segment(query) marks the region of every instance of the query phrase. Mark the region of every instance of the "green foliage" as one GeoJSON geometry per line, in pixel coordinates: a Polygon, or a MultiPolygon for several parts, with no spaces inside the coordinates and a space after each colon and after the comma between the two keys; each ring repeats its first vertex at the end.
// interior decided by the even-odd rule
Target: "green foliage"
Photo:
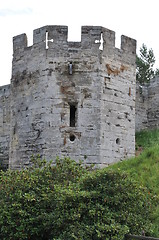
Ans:
{"type": "Polygon", "coordinates": [[[153,68],[155,63],[155,57],[152,49],[150,49],[148,50],[146,45],[144,43],[140,49],[140,56],[137,56],[136,59],[136,77],[137,81],[138,81],[142,84],[146,82],[147,83],[151,81],[149,80],[153,78],[158,75],[159,75],[159,69],[154,70],[153,68]]]}
{"type": "Polygon", "coordinates": [[[31,168],[20,170],[22,171],[13,171],[9,170],[5,172],[1,171],[0,176],[0,239],[7,240],[14,239],[47,240],[52,239],[56,240],[77,239],[91,240],[106,239],[118,240],[123,239],[124,235],[129,232],[135,234],[140,234],[143,229],[150,233],[151,227],[149,215],[152,208],[152,199],[149,195],[147,190],[138,185],[128,177],[118,171],[109,171],[106,169],[90,171],[82,167],[82,163],[77,163],[69,158],[61,159],[57,159],[54,165],[50,162],[42,161],[38,158],[33,158],[33,163],[31,168]]]}
{"type": "MultiPolygon", "coordinates": [[[[155,207],[156,201],[159,201],[159,146],[159,130],[153,130],[151,131],[146,131],[138,132],[136,135],[136,146],[137,152],[141,147],[142,151],[141,154],[138,156],[134,158],[115,164],[112,166],[110,166],[111,169],[126,173],[140,184],[148,189],[150,197],[151,196],[157,196],[154,198],[152,197],[153,200],[152,203],[155,207]]],[[[152,215],[151,217],[153,225],[152,228],[153,229],[151,234],[155,237],[159,237],[159,205],[158,205],[152,211],[152,215]]]]}

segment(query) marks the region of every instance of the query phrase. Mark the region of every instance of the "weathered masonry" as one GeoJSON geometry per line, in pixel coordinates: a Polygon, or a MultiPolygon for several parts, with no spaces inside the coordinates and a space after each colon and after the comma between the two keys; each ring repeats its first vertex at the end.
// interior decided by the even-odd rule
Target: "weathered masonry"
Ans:
{"type": "Polygon", "coordinates": [[[83,26],[81,33],[81,42],[67,42],[67,36],[68,30],[67,26],[46,26],[33,31],[33,46],[27,47],[27,36],[23,34],[13,38],[13,61],[11,85],[0,87],[0,141],[1,145],[0,150],[0,159],[4,159],[5,163],[9,162],[9,166],[14,169],[24,167],[29,164],[30,156],[39,154],[48,160],[53,159],[57,156],[69,156],[76,160],[82,159],[87,164],[94,163],[101,167],[134,155],[135,149],[135,93],[136,89],[135,78],[136,41],[126,36],[121,36],[121,49],[115,48],[115,33],[105,28],[96,26],[83,26]]]}
{"type": "Polygon", "coordinates": [[[147,129],[152,129],[159,128],[159,77],[157,77],[155,78],[150,80],[150,83],[146,83],[142,85],[138,83],[136,86],[136,131],[139,131],[147,129]]]}

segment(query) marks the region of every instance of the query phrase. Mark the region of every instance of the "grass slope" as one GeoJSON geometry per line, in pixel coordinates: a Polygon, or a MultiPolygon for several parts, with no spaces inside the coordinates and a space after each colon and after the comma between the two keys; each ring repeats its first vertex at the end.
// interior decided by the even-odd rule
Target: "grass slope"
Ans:
{"type": "MultiPolygon", "coordinates": [[[[154,130],[152,131],[144,131],[136,134],[136,152],[138,156],[134,158],[120,162],[109,167],[110,168],[115,170],[122,171],[126,172],[128,174],[140,184],[148,188],[150,192],[150,194],[159,196],[159,130],[154,130]]],[[[159,237],[159,204],[158,206],[153,214],[153,218],[152,221],[154,228],[154,236],[159,237]]]]}

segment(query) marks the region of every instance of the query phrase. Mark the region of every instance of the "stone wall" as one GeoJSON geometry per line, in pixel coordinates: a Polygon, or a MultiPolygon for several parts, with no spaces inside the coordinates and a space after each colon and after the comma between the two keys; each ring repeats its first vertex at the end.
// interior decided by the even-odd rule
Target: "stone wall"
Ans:
{"type": "Polygon", "coordinates": [[[148,87],[148,108],[147,112],[148,124],[148,128],[151,129],[158,128],[159,126],[159,77],[158,77],[156,78],[155,78],[150,81],[150,85],[148,87]]]}
{"type": "Polygon", "coordinates": [[[10,85],[5,85],[7,86],[0,87],[0,164],[2,164],[3,162],[4,167],[8,167],[9,159],[9,152],[10,134],[10,85]]]}
{"type": "Polygon", "coordinates": [[[111,32],[109,40],[110,40],[109,45],[105,46],[102,56],[101,75],[102,90],[101,113],[101,158],[104,163],[109,164],[116,162],[134,155],[135,151],[135,93],[136,89],[135,64],[136,55],[135,54],[136,45],[135,41],[122,35],[121,42],[121,49],[118,49],[111,46],[111,44],[115,42],[115,34],[111,32]]]}
{"type": "Polygon", "coordinates": [[[32,155],[39,154],[48,160],[53,159],[57,156],[69,156],[76,160],[82,159],[87,164],[94,163],[100,166],[106,165],[134,155],[135,149],[135,73],[136,47],[136,41],[125,36],[121,36],[121,49],[115,48],[115,33],[103,27],[83,26],[81,34],[81,42],[68,42],[67,39],[68,30],[66,26],[46,26],[33,31],[33,46],[27,47],[27,36],[23,34],[13,38],[13,57],[12,76],[10,90],[10,138],[9,163],[11,168],[20,168],[28,165],[32,155]]]}
{"type": "Polygon", "coordinates": [[[136,85],[136,97],[135,114],[135,128],[136,132],[137,132],[144,129],[148,128],[148,121],[147,117],[148,105],[148,86],[147,84],[143,85],[140,85],[138,82],[136,85]]]}
{"type": "Polygon", "coordinates": [[[141,131],[141,130],[158,128],[159,126],[159,78],[157,77],[153,79],[152,79],[149,84],[145,84],[143,85],[137,84],[136,97],[136,131],[141,131]]]}

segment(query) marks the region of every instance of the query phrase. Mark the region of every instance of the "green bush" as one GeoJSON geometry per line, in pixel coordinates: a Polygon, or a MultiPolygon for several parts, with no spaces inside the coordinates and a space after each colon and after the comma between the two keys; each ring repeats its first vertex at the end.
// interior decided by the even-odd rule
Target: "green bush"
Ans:
{"type": "Polygon", "coordinates": [[[81,163],[77,163],[67,158],[63,159],[57,159],[55,165],[34,158],[34,163],[31,168],[15,171],[8,170],[0,173],[0,239],[7,240],[13,239],[16,240],[30,239],[31,240],[41,239],[45,240],[67,240],[79,239],[88,240],[109,239],[113,240],[118,239],[123,239],[124,235],[129,232],[135,234],[140,234],[143,228],[145,232],[150,232],[151,228],[151,224],[149,220],[149,215],[152,208],[151,201],[152,201],[146,189],[137,186],[137,184],[131,180],[124,174],[122,174],[117,171],[109,171],[105,169],[90,171],[84,168],[81,163]]]}

